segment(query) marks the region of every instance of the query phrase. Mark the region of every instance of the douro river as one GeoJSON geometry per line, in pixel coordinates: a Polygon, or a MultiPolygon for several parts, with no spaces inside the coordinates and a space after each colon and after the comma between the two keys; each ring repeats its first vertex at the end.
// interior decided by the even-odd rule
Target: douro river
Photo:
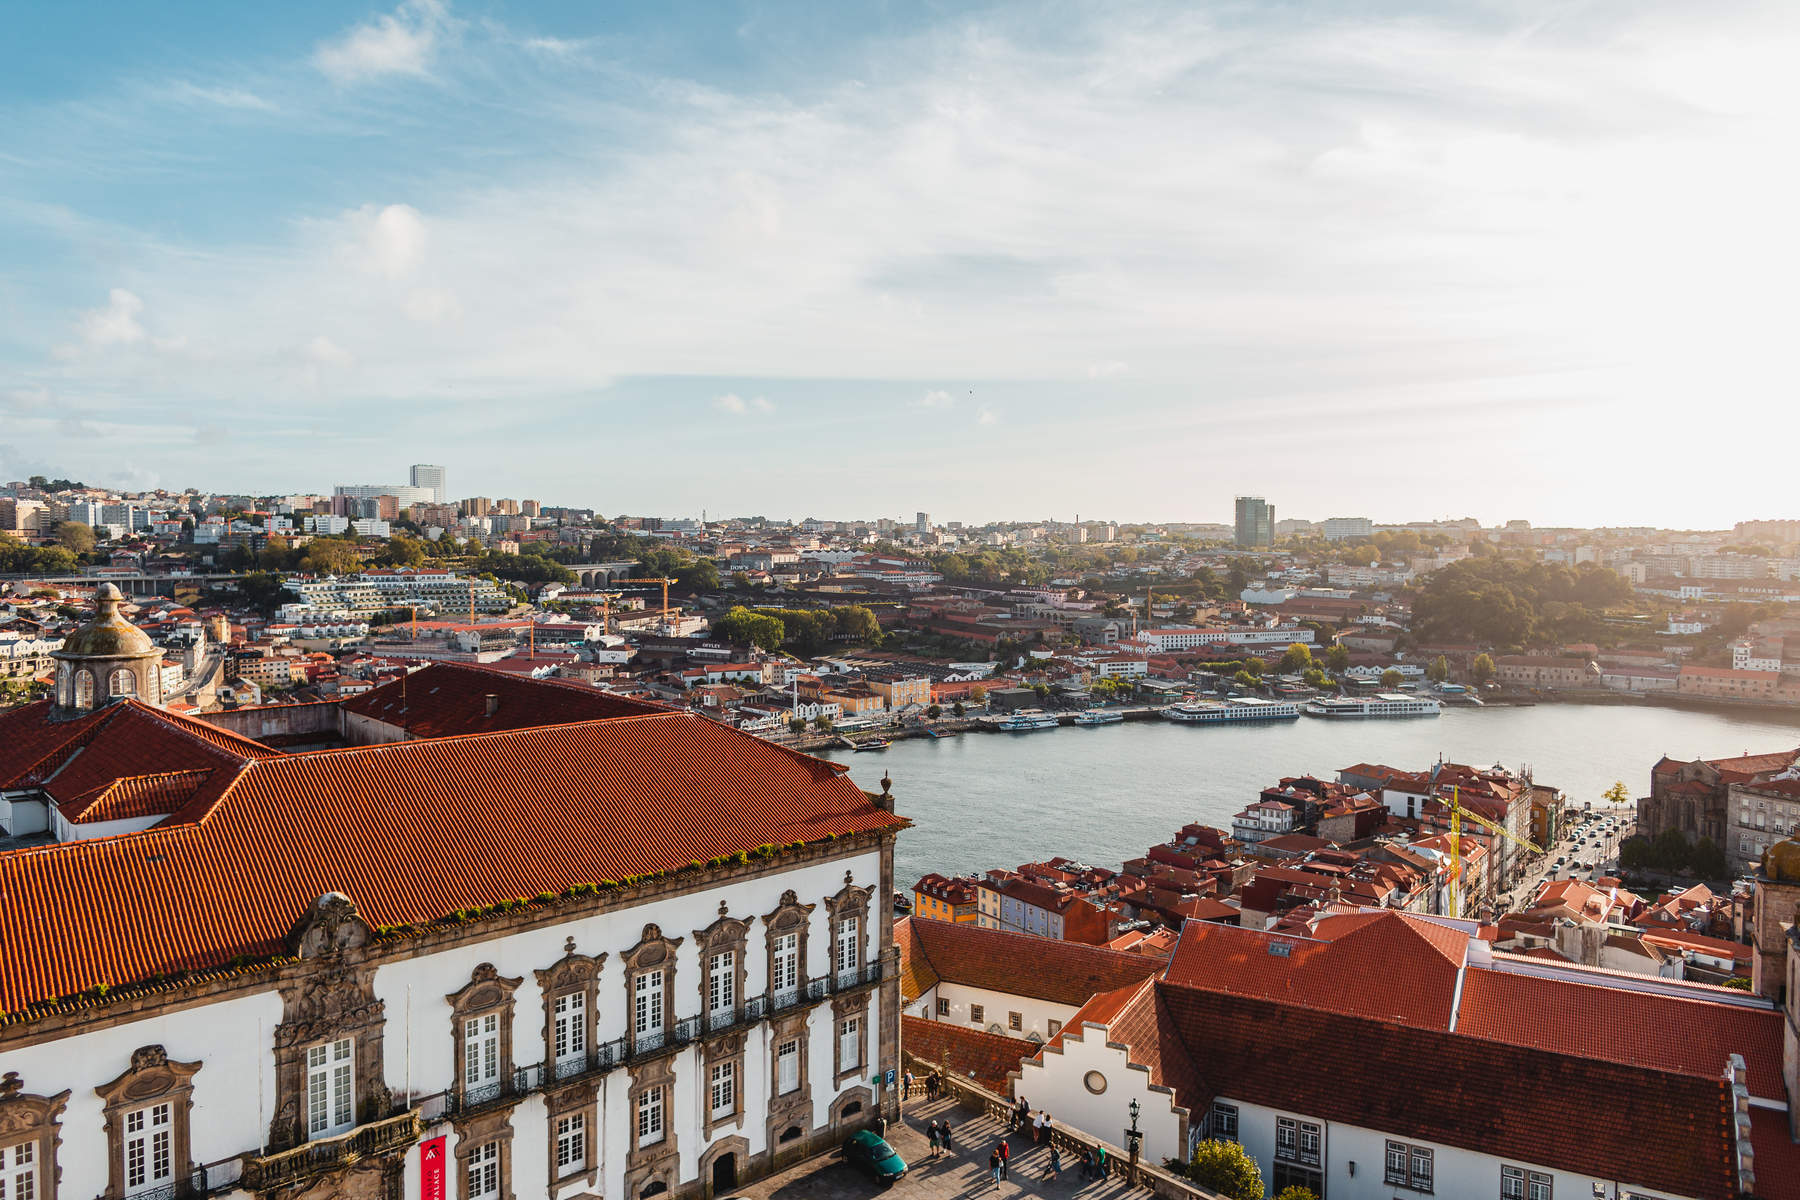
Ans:
{"type": "Polygon", "coordinates": [[[1660,708],[1550,704],[1447,710],[1435,718],[1372,720],[1301,719],[1267,724],[1179,725],[1160,720],[1019,734],[975,733],[952,738],[900,740],[884,753],[825,752],[846,764],[859,785],[874,792],[884,772],[891,773],[898,810],[916,823],[899,841],[895,885],[904,891],[925,871],[964,872],[1065,856],[1113,868],[1192,821],[1229,829],[1231,816],[1283,776],[1309,774],[1330,778],[1340,768],[1364,761],[1421,770],[1440,757],[1468,764],[1531,768],[1537,781],[1560,787],[1576,801],[1597,801],[1614,780],[1623,780],[1634,797],[1647,791],[1651,766],[1662,755],[1711,758],[1800,747],[1800,718],[1660,708]]]}

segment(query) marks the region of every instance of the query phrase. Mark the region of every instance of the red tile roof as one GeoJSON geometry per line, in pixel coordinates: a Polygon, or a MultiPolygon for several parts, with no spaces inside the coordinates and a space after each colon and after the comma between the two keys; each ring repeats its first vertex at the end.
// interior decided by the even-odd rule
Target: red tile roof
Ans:
{"type": "Polygon", "coordinates": [[[1215,991],[1165,984],[1158,989],[1198,1072],[1194,1095],[1226,1098],[1533,1164],[1563,1169],[1706,1200],[1729,1200],[1736,1195],[1729,1093],[1720,1069],[1703,1075],[1678,1074],[1501,1043],[1215,991]]]}
{"type": "Polygon", "coordinates": [[[1022,1039],[996,1034],[968,1026],[935,1021],[915,1016],[902,1016],[901,1021],[901,1039],[906,1052],[945,1067],[947,1072],[974,1081],[991,1091],[1004,1095],[1011,1093],[1009,1074],[1018,1071],[1021,1060],[1033,1058],[1039,1051],[1038,1044],[1022,1039]]]}
{"type": "Polygon", "coordinates": [[[348,894],[372,926],[424,922],[454,911],[591,882],[647,874],[767,844],[820,840],[831,834],[894,830],[906,823],[874,805],[838,768],[687,714],[662,713],[509,732],[239,760],[237,767],[217,769],[171,819],[138,834],[0,852],[0,1012],[89,987],[218,964],[236,956],[279,953],[296,917],[321,894],[348,894]]]}
{"type": "Polygon", "coordinates": [[[342,702],[345,711],[403,727],[412,738],[428,738],[519,729],[551,724],[639,715],[667,711],[663,706],[612,695],[583,684],[554,680],[530,680],[511,673],[458,663],[436,663],[342,702]],[[486,712],[487,696],[497,697],[497,709],[491,716],[486,712]]]}
{"type": "Polygon", "coordinates": [[[1088,1002],[1094,995],[1140,981],[1161,971],[1163,961],[1154,957],[1110,950],[1085,944],[979,927],[971,923],[957,923],[909,918],[902,922],[910,927],[906,942],[896,938],[902,949],[903,967],[921,980],[926,972],[907,964],[913,955],[923,956],[928,971],[935,979],[1078,1007],[1088,1002]]]}
{"type": "Polygon", "coordinates": [[[1399,1022],[1421,1028],[1449,1029],[1459,968],[1466,952],[1466,935],[1430,921],[1388,913],[1330,916],[1318,922],[1314,936],[1279,935],[1208,922],[1188,922],[1165,976],[1170,983],[1222,991],[1239,996],[1399,1022]]]}
{"type": "Polygon", "coordinates": [[[1748,1083],[1752,1096],[1779,1101],[1786,1097],[1781,1075],[1782,1015],[1775,1011],[1488,969],[1475,969],[1466,974],[1457,1027],[1459,1034],[1620,1064],[1710,1076],[1721,1075],[1731,1053],[1745,1056],[1748,1083]]]}

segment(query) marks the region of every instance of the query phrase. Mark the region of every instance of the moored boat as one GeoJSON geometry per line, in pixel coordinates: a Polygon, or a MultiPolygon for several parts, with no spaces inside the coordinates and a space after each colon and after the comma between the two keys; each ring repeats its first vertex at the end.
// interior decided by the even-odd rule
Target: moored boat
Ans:
{"type": "Polygon", "coordinates": [[[1296,719],[1300,714],[1300,706],[1297,702],[1268,700],[1254,697],[1232,697],[1222,701],[1190,701],[1172,705],[1162,710],[1161,715],[1167,720],[1186,723],[1215,723],[1296,719]]]}
{"type": "Polygon", "coordinates": [[[1058,728],[1059,722],[1055,716],[1036,709],[1026,709],[1013,713],[995,725],[998,730],[1009,732],[1029,732],[1058,728]]]}
{"type": "Polygon", "coordinates": [[[1123,722],[1124,718],[1122,713],[1102,710],[1089,710],[1076,714],[1073,718],[1073,724],[1084,726],[1097,726],[1123,722]]]}

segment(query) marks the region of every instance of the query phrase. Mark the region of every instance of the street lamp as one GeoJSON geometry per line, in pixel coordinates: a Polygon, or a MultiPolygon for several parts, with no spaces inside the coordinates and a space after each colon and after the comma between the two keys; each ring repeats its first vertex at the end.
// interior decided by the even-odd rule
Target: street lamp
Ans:
{"type": "Polygon", "coordinates": [[[1125,1132],[1129,1157],[1129,1180],[1134,1186],[1137,1180],[1142,1133],[1138,1127],[1140,1108],[1139,1101],[1134,1098],[1129,1105],[1130,1126],[1125,1132]]]}

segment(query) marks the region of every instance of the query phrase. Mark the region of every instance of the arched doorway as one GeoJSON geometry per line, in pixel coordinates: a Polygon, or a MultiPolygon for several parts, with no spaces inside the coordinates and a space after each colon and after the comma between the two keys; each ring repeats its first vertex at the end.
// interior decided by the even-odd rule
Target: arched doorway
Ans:
{"type": "Polygon", "coordinates": [[[736,1153],[727,1152],[718,1156],[713,1162],[711,1175],[712,1193],[715,1197],[727,1195],[736,1187],[738,1180],[738,1165],[736,1153]]]}

